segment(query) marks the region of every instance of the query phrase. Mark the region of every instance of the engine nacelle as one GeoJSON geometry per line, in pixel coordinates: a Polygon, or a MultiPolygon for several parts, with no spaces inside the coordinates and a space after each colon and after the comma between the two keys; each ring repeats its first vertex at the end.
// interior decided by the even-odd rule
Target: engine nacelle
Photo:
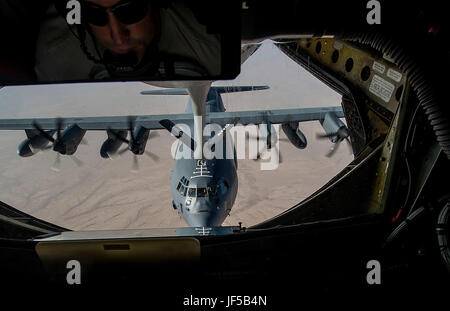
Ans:
{"type": "MultiPolygon", "coordinates": [[[[329,113],[326,113],[324,119],[320,120],[320,122],[326,133],[327,134],[338,133],[340,128],[347,128],[345,124],[337,117],[335,113],[331,112],[327,112],[329,113]]],[[[330,137],[331,142],[335,143],[339,138],[337,134],[336,136],[334,136],[330,137]]]]}
{"type": "MultiPolygon", "coordinates": [[[[45,148],[49,144],[49,140],[43,136],[39,135],[39,131],[35,130],[25,130],[26,134],[28,138],[21,142],[18,147],[17,154],[22,157],[28,157],[33,155],[45,148]]],[[[56,132],[54,131],[48,131],[47,133],[51,136],[56,132]]]]}
{"type": "Polygon", "coordinates": [[[147,142],[149,136],[150,130],[145,128],[141,126],[136,126],[133,131],[134,141],[132,141],[131,140],[130,149],[134,154],[140,154],[140,155],[144,153],[147,142]]]}
{"type": "Polygon", "coordinates": [[[22,157],[29,157],[35,154],[36,153],[32,151],[30,147],[30,139],[26,139],[20,143],[18,148],[17,150],[17,154],[22,157]]]}
{"type": "Polygon", "coordinates": [[[54,143],[53,150],[60,153],[64,155],[73,155],[76,151],[84,136],[86,132],[86,130],[80,128],[77,124],[73,124],[66,128],[61,134],[61,138],[54,143]]]}
{"type": "Polygon", "coordinates": [[[284,123],[282,124],[282,128],[285,134],[289,140],[296,148],[300,149],[304,149],[307,145],[307,141],[306,137],[299,128],[298,122],[292,122],[288,123],[284,123]]]}
{"type": "MultiPolygon", "coordinates": [[[[116,153],[122,144],[123,142],[118,139],[113,135],[109,133],[108,134],[108,138],[102,145],[100,150],[100,154],[102,158],[110,158],[110,155],[112,155],[116,153]]],[[[127,131],[117,131],[116,135],[121,137],[126,138],[127,134],[127,131]]]]}

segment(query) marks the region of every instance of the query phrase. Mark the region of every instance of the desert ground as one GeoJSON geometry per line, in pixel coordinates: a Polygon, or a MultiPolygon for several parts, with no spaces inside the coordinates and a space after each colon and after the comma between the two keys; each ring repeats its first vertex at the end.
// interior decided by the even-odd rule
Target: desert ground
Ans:
{"type": "MultiPolygon", "coordinates": [[[[156,162],[149,157],[141,156],[139,160],[140,170],[136,173],[131,172],[132,155],[129,151],[117,158],[105,160],[100,157],[99,150],[107,134],[103,132],[89,132],[85,135],[89,145],[80,145],[76,155],[84,164],[80,168],[68,157],[62,156],[60,172],[49,170],[56,158],[53,151],[41,152],[29,158],[20,158],[16,152],[18,144],[26,137],[24,131],[0,131],[0,200],[31,215],[70,229],[79,230],[158,228],[183,227],[187,225],[171,207],[170,178],[173,162],[170,151],[175,139],[167,132],[159,130],[159,136],[148,142],[147,149],[158,155],[160,160],[156,162]]],[[[249,159],[238,160],[239,189],[237,198],[230,215],[223,225],[237,225],[250,226],[275,216],[303,200],[343,169],[354,158],[347,145],[343,143],[332,159],[325,156],[332,144],[327,140],[316,140],[316,133],[324,133],[318,121],[300,123],[300,127],[308,139],[308,148],[300,150],[281,140],[280,145],[283,161],[276,170],[260,171],[260,163],[249,159]]],[[[184,111],[188,96],[143,96],[138,92],[156,88],[140,82],[118,83],[24,86],[6,87],[0,90],[0,118],[66,117],[179,113],[184,111]]],[[[330,106],[340,106],[340,96],[324,85],[287,57],[268,41],[242,66],[241,74],[234,81],[217,81],[212,85],[270,85],[270,90],[241,93],[226,94],[222,96],[227,111],[330,106]]],[[[280,131],[280,137],[286,136],[280,131]]]]}

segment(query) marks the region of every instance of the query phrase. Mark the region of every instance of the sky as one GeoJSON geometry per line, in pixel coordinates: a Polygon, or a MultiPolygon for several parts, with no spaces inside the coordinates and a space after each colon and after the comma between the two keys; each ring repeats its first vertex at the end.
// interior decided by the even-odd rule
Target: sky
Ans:
{"type": "MultiPolygon", "coordinates": [[[[0,200],[32,215],[68,228],[80,230],[187,226],[172,209],[169,182],[173,161],[170,155],[170,148],[174,141],[169,133],[160,131],[160,136],[148,142],[147,147],[161,158],[156,164],[151,158],[140,157],[140,170],[137,174],[130,172],[133,157],[128,152],[118,159],[106,161],[99,156],[99,149],[106,136],[104,132],[87,132],[88,146],[80,146],[76,154],[84,165],[78,168],[70,158],[62,157],[61,172],[49,170],[55,160],[55,154],[51,151],[39,153],[29,158],[20,158],[16,152],[18,144],[26,137],[24,131],[0,131],[0,200]]],[[[285,160],[276,171],[260,171],[258,164],[250,160],[239,160],[239,193],[231,214],[223,225],[237,225],[238,220],[250,225],[274,216],[307,197],[346,166],[353,159],[348,149],[342,146],[331,160],[325,156],[331,145],[330,141],[315,140],[315,133],[323,131],[316,121],[303,123],[299,125],[308,138],[308,148],[300,151],[287,143],[280,143],[280,149],[285,160]]],[[[141,91],[156,88],[140,82],[121,83],[65,84],[3,87],[0,91],[0,119],[11,118],[64,117],[184,113],[188,96],[140,96],[141,91]]],[[[222,98],[227,111],[330,106],[340,106],[340,96],[287,57],[269,41],[265,41],[261,47],[242,65],[240,74],[235,80],[217,81],[212,85],[268,85],[270,89],[261,91],[223,94],[222,98]]]]}

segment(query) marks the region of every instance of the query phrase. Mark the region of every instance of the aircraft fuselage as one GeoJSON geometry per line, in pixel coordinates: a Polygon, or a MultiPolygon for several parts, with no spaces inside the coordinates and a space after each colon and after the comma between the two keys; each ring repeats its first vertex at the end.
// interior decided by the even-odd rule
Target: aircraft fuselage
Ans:
{"type": "MultiPolygon", "coordinates": [[[[186,151],[182,148],[189,148],[183,143],[178,140],[173,170],[171,176],[171,190],[173,198],[173,206],[190,226],[195,227],[211,227],[220,226],[229,214],[236,198],[238,188],[237,167],[236,156],[232,159],[214,157],[211,159],[195,159],[192,151],[190,158],[180,158],[179,155],[186,151]]],[[[225,111],[220,94],[212,87],[208,94],[205,108],[206,112],[221,112],[225,111]]],[[[223,155],[227,154],[226,150],[233,150],[234,155],[233,139],[223,139],[223,155]]],[[[189,101],[186,112],[192,112],[191,100],[189,101]]],[[[187,125],[193,134],[193,122],[187,125]]],[[[212,131],[211,136],[215,136],[212,131]]],[[[205,141],[209,138],[205,136],[205,141]]]]}

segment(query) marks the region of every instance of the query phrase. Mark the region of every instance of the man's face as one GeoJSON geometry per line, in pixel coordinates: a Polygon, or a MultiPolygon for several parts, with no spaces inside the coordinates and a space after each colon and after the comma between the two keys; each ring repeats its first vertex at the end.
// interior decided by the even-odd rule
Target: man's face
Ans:
{"type": "MultiPolygon", "coordinates": [[[[104,26],[98,26],[90,24],[92,31],[99,43],[114,54],[124,54],[134,52],[140,61],[144,54],[146,49],[150,44],[156,35],[157,24],[151,12],[151,4],[149,4],[148,11],[145,17],[141,20],[134,24],[124,24],[115,16],[113,12],[108,12],[108,23],[104,26]]],[[[110,8],[120,2],[120,0],[89,0],[89,2],[106,9],[110,8]]]]}

